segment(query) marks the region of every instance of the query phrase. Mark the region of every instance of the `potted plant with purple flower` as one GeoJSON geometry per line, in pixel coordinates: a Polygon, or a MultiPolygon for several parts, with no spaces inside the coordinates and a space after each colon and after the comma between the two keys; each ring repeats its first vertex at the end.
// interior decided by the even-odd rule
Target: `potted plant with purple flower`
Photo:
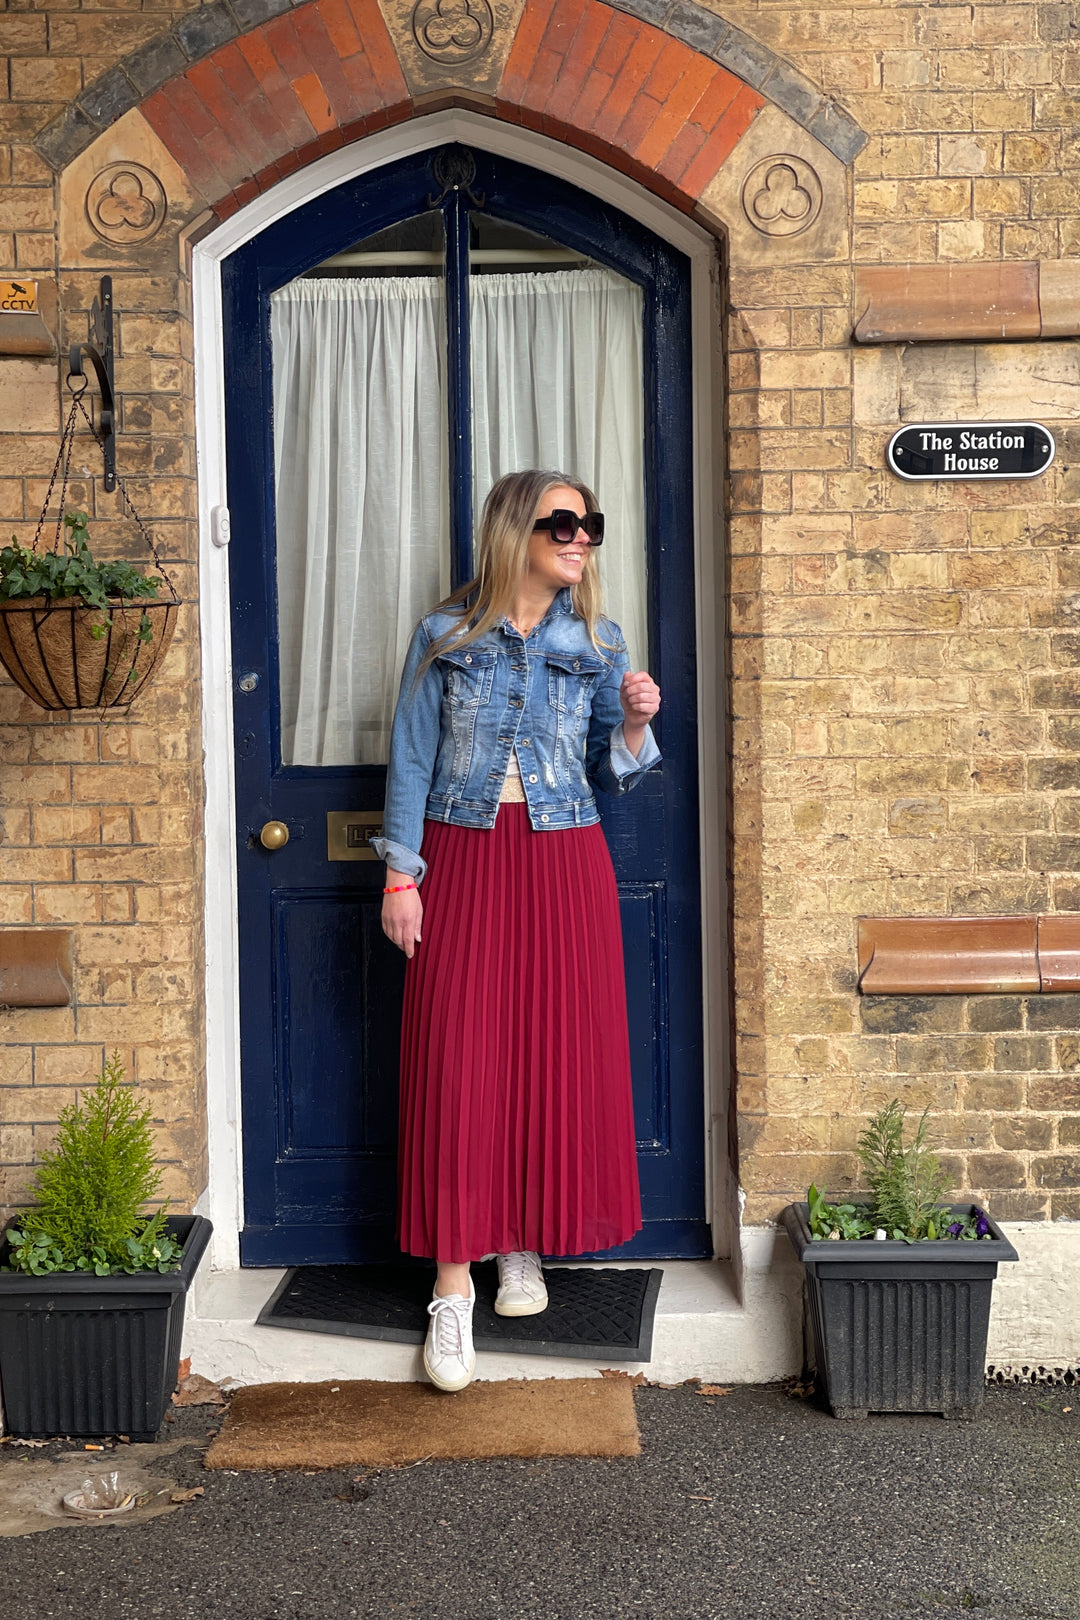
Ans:
{"type": "Polygon", "coordinates": [[[791,1204],[781,1218],[805,1272],[817,1372],[836,1417],[864,1417],[871,1411],[939,1412],[950,1418],[973,1418],[984,1395],[986,1346],[992,1286],[999,1263],[1019,1258],[989,1214],[974,1204],[946,1203],[947,1177],[927,1142],[928,1123],[925,1111],[911,1139],[905,1142],[905,1110],[897,1098],[871,1119],[859,1139],[858,1154],[870,1196],[857,1202],[830,1203],[811,1185],[806,1203],[791,1204]]]}

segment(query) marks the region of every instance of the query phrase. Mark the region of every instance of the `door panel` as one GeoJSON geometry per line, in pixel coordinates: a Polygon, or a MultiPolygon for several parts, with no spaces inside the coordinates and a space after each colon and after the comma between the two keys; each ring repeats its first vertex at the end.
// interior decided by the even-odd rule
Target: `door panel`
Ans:
{"type": "MultiPolygon", "coordinates": [[[[238,883],[240,911],[245,1264],[329,1263],[384,1258],[393,1253],[397,1057],[403,962],[378,927],[383,867],[367,857],[366,835],[378,826],[386,781],[379,743],[324,754],[305,752],[288,679],[279,673],[278,623],[295,667],[295,624],[310,604],[296,600],[312,584],[307,518],[297,517],[290,475],[282,494],[292,532],[283,540],[276,527],[272,298],[300,276],[335,272],[335,256],[361,253],[362,270],[432,276],[432,241],[446,239],[445,373],[434,381],[446,423],[447,527],[435,538],[401,527],[396,546],[441,581],[423,587],[425,607],[448,583],[471,575],[472,440],[469,328],[469,255],[499,254],[514,232],[530,231],[548,268],[574,260],[612,271],[641,290],[645,525],[639,571],[646,578],[648,661],[665,694],[657,731],[665,762],[627,799],[599,801],[621,893],[644,1229],[619,1255],[696,1255],[712,1253],[704,1212],[690,390],[689,275],[685,259],[619,212],[552,177],[502,159],[450,149],[459,186],[446,186],[447,152],[415,156],[325,194],[273,226],[226,261],[223,278],[231,545],[238,883]],[[331,858],[326,814],[350,812],[338,852],[362,858],[331,858]],[[271,854],[258,839],[270,819],[286,824],[290,841],[271,854]],[[400,253],[397,264],[373,266],[371,253],[400,253]],[[413,223],[432,211],[441,214],[440,230],[413,223]]],[[[340,661],[370,651],[381,620],[352,573],[352,618],[329,603],[338,641],[311,653],[320,679],[340,661]]],[[[397,684],[386,645],[369,662],[362,693],[397,684]]],[[[279,460],[307,423],[278,413],[275,438],[279,460]]],[[[379,523],[361,510],[353,539],[361,557],[379,523]]]]}

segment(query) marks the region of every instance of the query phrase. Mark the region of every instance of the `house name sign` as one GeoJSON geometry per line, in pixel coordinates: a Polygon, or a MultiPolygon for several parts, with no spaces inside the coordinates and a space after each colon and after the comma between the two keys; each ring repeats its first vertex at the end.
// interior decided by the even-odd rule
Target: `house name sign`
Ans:
{"type": "Polygon", "coordinates": [[[923,423],[906,426],[892,435],[885,454],[888,468],[905,480],[964,480],[994,478],[1032,478],[1044,473],[1054,460],[1056,446],[1052,433],[1040,424],[1031,422],[965,422],[957,423],[923,423]]]}

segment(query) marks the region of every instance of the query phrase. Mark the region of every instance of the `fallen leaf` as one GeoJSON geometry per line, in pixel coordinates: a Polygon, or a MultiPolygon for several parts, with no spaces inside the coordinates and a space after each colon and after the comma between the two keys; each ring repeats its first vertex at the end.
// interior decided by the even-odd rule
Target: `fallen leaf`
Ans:
{"type": "Polygon", "coordinates": [[[634,1388],[643,1385],[646,1381],[644,1373],[640,1371],[632,1375],[622,1369],[600,1368],[600,1377],[607,1379],[621,1379],[629,1381],[634,1388]]]}
{"type": "Polygon", "coordinates": [[[177,1385],[182,1384],[185,1379],[189,1376],[191,1369],[191,1357],[186,1357],[179,1362],[177,1378],[177,1385]]]}
{"type": "Polygon", "coordinates": [[[171,1503],[186,1503],[205,1494],[205,1488],[200,1486],[188,1489],[176,1489],[171,1492],[169,1499],[171,1503]]]}
{"type": "Polygon", "coordinates": [[[725,1396],[731,1393],[730,1387],[725,1387],[713,1384],[702,1384],[695,1393],[704,1396],[725,1396]]]}
{"type": "Polygon", "coordinates": [[[207,1405],[224,1406],[225,1397],[217,1383],[198,1374],[187,1374],[171,1397],[174,1406],[190,1406],[207,1405]]]}
{"type": "Polygon", "coordinates": [[[37,1449],[49,1445],[50,1441],[46,1439],[21,1438],[17,1436],[4,1436],[0,1443],[9,1443],[20,1446],[37,1449]]]}
{"type": "Polygon", "coordinates": [[[784,1393],[790,1398],[807,1399],[815,1393],[815,1384],[812,1378],[805,1382],[796,1377],[792,1377],[783,1381],[784,1393]]]}

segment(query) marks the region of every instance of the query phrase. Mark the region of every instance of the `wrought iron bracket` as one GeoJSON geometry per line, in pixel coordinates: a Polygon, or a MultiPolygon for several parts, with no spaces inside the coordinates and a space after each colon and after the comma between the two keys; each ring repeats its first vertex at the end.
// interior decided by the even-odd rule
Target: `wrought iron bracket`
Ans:
{"type": "Polygon", "coordinates": [[[485,204],[485,193],[475,193],[472,188],[477,172],[475,157],[468,148],[459,144],[452,144],[439,150],[433,158],[431,169],[435,182],[443,188],[438,196],[429,193],[428,206],[432,209],[440,207],[450,192],[462,192],[476,208],[483,208],[485,204]]]}
{"type": "Polygon", "coordinates": [[[84,357],[89,360],[93,368],[101,395],[97,426],[104,457],[104,487],[106,491],[113,491],[117,484],[115,446],[116,424],[116,400],[114,380],[113,303],[112,280],[110,276],[103,276],[100,285],[100,300],[95,297],[90,313],[90,340],[77,342],[70,346],[67,383],[70,389],[75,379],[83,378],[83,388],[74,388],[72,392],[81,393],[87,381],[83,366],[84,357]]]}

